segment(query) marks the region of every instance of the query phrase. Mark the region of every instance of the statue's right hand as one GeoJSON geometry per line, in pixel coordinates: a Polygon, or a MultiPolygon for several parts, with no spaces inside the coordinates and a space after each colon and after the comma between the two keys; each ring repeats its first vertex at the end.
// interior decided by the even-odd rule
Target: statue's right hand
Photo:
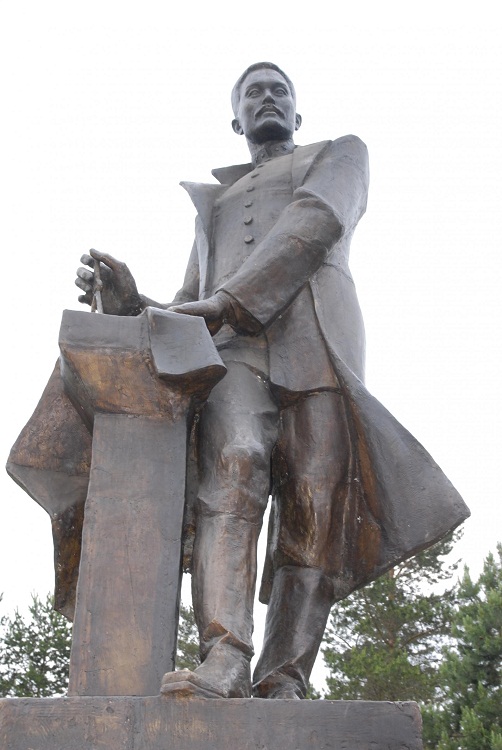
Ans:
{"type": "Polygon", "coordinates": [[[95,250],[90,250],[90,254],[85,254],[81,257],[81,261],[88,268],[82,267],[78,268],[75,283],[84,293],[78,297],[80,303],[91,305],[93,298],[95,286],[94,266],[96,262],[100,262],[100,275],[102,284],[101,295],[104,313],[114,315],[131,316],[138,315],[142,309],[142,301],[137,289],[135,281],[126,264],[105,253],[101,253],[95,250]]]}

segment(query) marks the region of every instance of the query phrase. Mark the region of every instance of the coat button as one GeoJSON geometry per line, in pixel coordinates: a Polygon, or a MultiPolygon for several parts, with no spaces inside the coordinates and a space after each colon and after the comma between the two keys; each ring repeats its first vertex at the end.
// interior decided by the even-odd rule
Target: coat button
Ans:
{"type": "Polygon", "coordinates": [[[253,217],[251,216],[246,216],[244,219],[244,224],[247,225],[251,224],[253,220],[253,217]]]}
{"type": "Polygon", "coordinates": [[[255,187],[252,185],[251,185],[246,188],[247,193],[248,192],[251,192],[255,190],[255,187]]]}
{"type": "Polygon", "coordinates": [[[253,205],[253,201],[248,199],[244,204],[245,207],[251,207],[253,205]]]}
{"type": "Polygon", "coordinates": [[[259,173],[252,173],[251,175],[250,173],[250,178],[253,179],[258,177],[259,175],[259,173]]]}
{"type": "Polygon", "coordinates": [[[249,244],[253,242],[254,241],[254,237],[251,235],[246,235],[244,238],[244,242],[247,244],[249,244]]]}

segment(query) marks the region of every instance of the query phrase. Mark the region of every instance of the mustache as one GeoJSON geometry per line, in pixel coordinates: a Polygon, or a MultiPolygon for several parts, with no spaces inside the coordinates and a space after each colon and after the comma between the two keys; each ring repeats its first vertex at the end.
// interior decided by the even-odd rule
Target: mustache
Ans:
{"type": "Polygon", "coordinates": [[[271,104],[265,104],[267,105],[263,105],[258,111],[257,110],[256,117],[262,116],[261,115],[268,111],[272,111],[279,116],[283,118],[284,116],[281,110],[275,106],[271,104]]]}

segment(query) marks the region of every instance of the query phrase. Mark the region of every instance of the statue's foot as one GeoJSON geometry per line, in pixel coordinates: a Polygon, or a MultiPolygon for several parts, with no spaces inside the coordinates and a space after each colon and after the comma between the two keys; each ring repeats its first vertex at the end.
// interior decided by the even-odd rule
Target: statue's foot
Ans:
{"type": "Polygon", "coordinates": [[[281,674],[273,674],[265,678],[254,684],[253,689],[253,696],[257,698],[272,699],[299,700],[304,698],[305,696],[301,686],[298,681],[281,674]]]}
{"type": "Polygon", "coordinates": [[[296,686],[292,685],[285,685],[272,691],[264,695],[260,696],[261,697],[269,699],[276,699],[299,700],[303,698],[298,692],[296,686]]]}
{"type": "Polygon", "coordinates": [[[239,650],[227,644],[217,643],[210,651],[202,664],[193,671],[185,670],[165,674],[162,680],[161,694],[170,697],[230,698],[246,698],[251,697],[251,683],[249,659],[239,650]]]}
{"type": "Polygon", "coordinates": [[[201,698],[214,698],[219,699],[225,697],[223,694],[217,691],[207,682],[195,672],[186,669],[178,671],[166,673],[162,679],[161,690],[161,694],[167,697],[182,698],[196,697],[201,698]]]}

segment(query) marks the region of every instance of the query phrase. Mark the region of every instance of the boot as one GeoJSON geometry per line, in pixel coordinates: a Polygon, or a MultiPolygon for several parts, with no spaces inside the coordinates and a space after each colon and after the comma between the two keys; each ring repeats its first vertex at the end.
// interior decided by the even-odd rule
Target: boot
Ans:
{"type": "Polygon", "coordinates": [[[162,679],[161,694],[174,697],[189,696],[209,698],[251,698],[250,657],[221,638],[221,641],[212,647],[206,659],[194,671],[184,670],[166,673],[162,679]]]}
{"type": "Polygon", "coordinates": [[[268,607],[263,649],[254,673],[253,696],[261,698],[299,699],[306,697],[310,675],[323,635],[333,600],[333,585],[331,579],[317,569],[292,566],[285,566],[276,571],[274,578],[271,597],[268,607]]]}
{"type": "Polygon", "coordinates": [[[253,620],[252,615],[256,573],[256,543],[259,527],[236,518],[222,514],[211,517],[202,517],[198,522],[194,554],[194,567],[192,575],[193,606],[200,637],[201,665],[192,672],[188,670],[168,673],[163,677],[161,691],[163,695],[193,695],[209,698],[251,698],[251,683],[250,662],[254,653],[252,645],[253,620]]]}

